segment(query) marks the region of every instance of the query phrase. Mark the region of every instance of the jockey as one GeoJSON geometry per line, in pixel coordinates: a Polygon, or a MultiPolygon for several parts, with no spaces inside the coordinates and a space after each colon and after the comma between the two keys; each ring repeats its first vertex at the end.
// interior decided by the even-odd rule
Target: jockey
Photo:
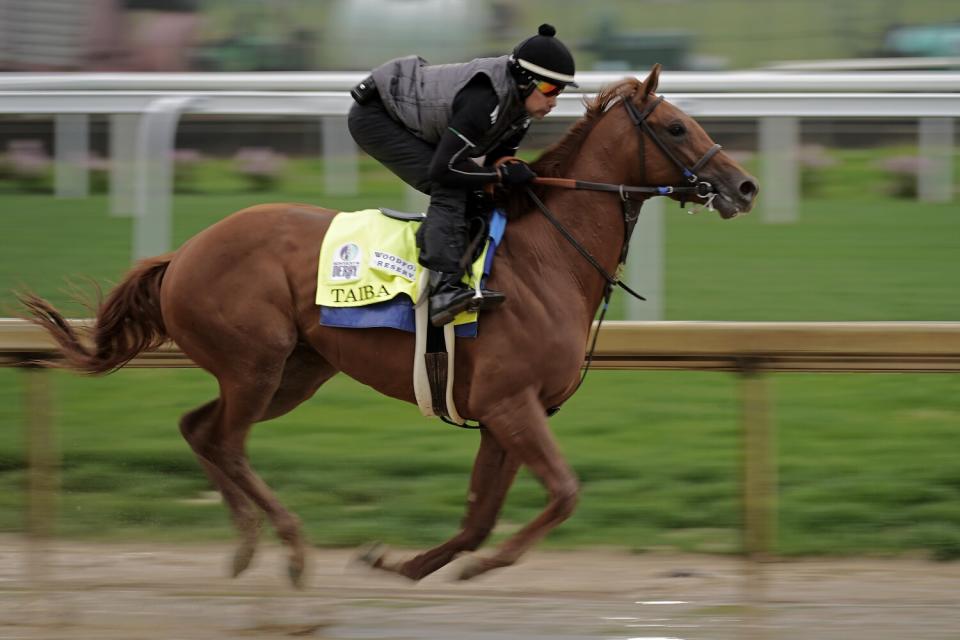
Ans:
{"type": "Polygon", "coordinates": [[[436,327],[449,323],[460,312],[469,308],[490,309],[503,302],[504,294],[483,289],[481,299],[475,299],[475,292],[461,281],[464,272],[463,259],[468,243],[467,201],[471,194],[495,183],[507,187],[528,184],[536,175],[528,165],[518,160],[495,165],[497,160],[514,155],[533,118],[542,119],[556,106],[557,96],[566,86],[574,86],[575,61],[566,46],[555,38],[556,29],[544,23],[537,34],[521,42],[510,55],[478,59],[465,63],[432,66],[417,56],[394,59],[378,67],[351,92],[355,102],[348,116],[349,131],[359,146],[411,186],[431,196],[427,216],[418,233],[419,263],[430,270],[429,318],[436,327]]]}

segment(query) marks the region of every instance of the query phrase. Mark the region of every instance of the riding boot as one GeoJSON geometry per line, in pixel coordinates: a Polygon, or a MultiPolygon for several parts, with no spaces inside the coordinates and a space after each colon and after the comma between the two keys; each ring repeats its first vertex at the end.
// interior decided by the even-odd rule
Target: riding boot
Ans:
{"type": "Polygon", "coordinates": [[[460,274],[430,271],[430,278],[429,317],[432,324],[438,327],[448,324],[461,312],[487,310],[498,307],[506,298],[502,293],[486,289],[482,289],[478,297],[476,291],[464,283],[460,274]]]}
{"type": "Polygon", "coordinates": [[[482,289],[479,295],[461,280],[464,270],[462,261],[467,250],[468,224],[464,217],[467,195],[463,190],[436,185],[431,192],[431,200],[426,219],[417,231],[417,243],[420,250],[419,263],[430,270],[430,290],[429,313],[431,321],[435,326],[442,326],[450,322],[459,313],[465,310],[488,310],[500,305],[506,299],[502,293],[482,289]]]}

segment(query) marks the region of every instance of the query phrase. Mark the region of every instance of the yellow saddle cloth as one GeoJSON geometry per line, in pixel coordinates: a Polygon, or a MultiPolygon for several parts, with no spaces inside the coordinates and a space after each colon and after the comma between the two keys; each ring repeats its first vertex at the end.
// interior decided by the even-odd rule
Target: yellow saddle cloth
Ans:
{"type": "MultiPolygon", "coordinates": [[[[324,307],[358,307],[392,300],[403,294],[415,303],[419,300],[421,292],[421,274],[424,269],[418,262],[415,235],[420,223],[389,218],[375,208],[353,212],[342,212],[336,215],[322,243],[319,260],[316,303],[324,307]]],[[[473,264],[470,272],[463,280],[472,286],[482,275],[489,242],[482,255],[473,264]]],[[[477,314],[464,312],[455,317],[454,325],[476,322],[477,314]]]]}

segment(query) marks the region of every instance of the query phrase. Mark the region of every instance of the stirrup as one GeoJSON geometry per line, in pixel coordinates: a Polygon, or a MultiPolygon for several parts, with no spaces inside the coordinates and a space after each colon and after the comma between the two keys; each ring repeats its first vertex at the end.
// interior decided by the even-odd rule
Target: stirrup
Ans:
{"type": "MultiPolygon", "coordinates": [[[[476,299],[472,295],[454,303],[452,302],[445,307],[438,310],[429,309],[430,313],[430,321],[433,326],[437,327],[441,327],[453,321],[457,315],[465,311],[475,310],[470,307],[476,299]]],[[[463,293],[468,293],[468,290],[463,293]]]]}
{"type": "Polygon", "coordinates": [[[494,309],[500,306],[506,299],[506,295],[500,292],[486,289],[482,289],[478,297],[475,293],[470,302],[469,311],[486,311],[494,309]]]}
{"type": "Polygon", "coordinates": [[[463,312],[473,312],[490,310],[499,306],[505,301],[505,295],[496,291],[469,286],[458,279],[454,280],[441,272],[431,272],[431,290],[429,296],[428,308],[430,321],[433,326],[441,327],[453,321],[456,315],[463,312]],[[442,297],[446,304],[436,311],[434,307],[440,305],[442,297]]]}

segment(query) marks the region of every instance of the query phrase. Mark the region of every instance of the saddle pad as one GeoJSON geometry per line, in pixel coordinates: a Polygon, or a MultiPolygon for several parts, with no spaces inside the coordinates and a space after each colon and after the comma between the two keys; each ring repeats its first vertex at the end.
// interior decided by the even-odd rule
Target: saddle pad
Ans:
{"type": "MultiPolygon", "coordinates": [[[[417,263],[415,235],[420,223],[397,220],[384,216],[377,208],[353,212],[342,212],[335,217],[322,244],[319,262],[316,303],[321,307],[321,325],[354,328],[387,327],[415,332],[413,304],[421,295],[418,285],[423,268],[417,263]]],[[[491,224],[490,239],[481,257],[473,264],[470,277],[463,280],[471,285],[489,272],[496,246],[502,237],[506,219],[502,212],[496,211],[491,224]]],[[[462,337],[475,336],[477,313],[460,313],[454,320],[456,334],[462,337]]]]}

